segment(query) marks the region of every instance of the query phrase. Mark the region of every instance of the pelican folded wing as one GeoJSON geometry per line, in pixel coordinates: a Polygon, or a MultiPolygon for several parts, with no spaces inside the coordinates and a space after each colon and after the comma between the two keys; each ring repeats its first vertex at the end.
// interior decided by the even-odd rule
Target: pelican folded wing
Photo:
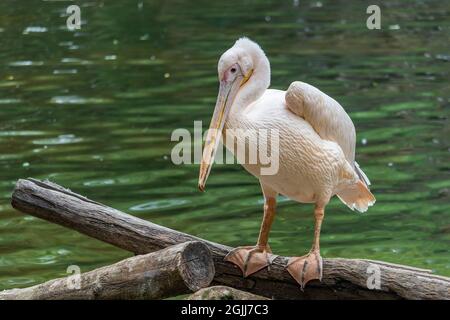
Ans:
{"type": "Polygon", "coordinates": [[[354,124],[342,106],[335,100],[315,87],[306,83],[300,81],[296,81],[291,84],[286,92],[285,98],[288,109],[295,114],[305,119],[314,129],[322,139],[332,141],[338,144],[341,148],[348,161],[354,168],[356,135],[354,124]]]}

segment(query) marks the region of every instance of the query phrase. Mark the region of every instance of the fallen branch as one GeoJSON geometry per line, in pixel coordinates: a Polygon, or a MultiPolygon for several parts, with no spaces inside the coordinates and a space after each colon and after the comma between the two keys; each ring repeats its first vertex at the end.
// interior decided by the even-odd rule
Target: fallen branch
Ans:
{"type": "Polygon", "coordinates": [[[200,242],[186,242],[155,252],[129,258],[115,264],[77,275],[53,280],[28,288],[7,290],[0,292],[0,300],[62,300],[75,299],[80,300],[103,299],[161,299],[196,291],[209,285],[214,278],[214,265],[207,246],[200,242]]]}
{"type": "Polygon", "coordinates": [[[211,287],[208,287],[200,290],[190,295],[186,300],[267,300],[268,298],[250,293],[245,291],[238,290],[230,287],[224,286],[215,286],[211,287]]]}
{"type": "Polygon", "coordinates": [[[450,299],[450,279],[432,274],[426,270],[376,261],[357,259],[324,259],[322,282],[311,281],[303,292],[285,269],[288,258],[277,256],[269,269],[265,269],[247,278],[243,278],[240,271],[236,266],[222,260],[232,248],[205,240],[155,224],[124,213],[88,199],[50,182],[44,182],[33,179],[18,180],[12,198],[12,206],[21,211],[80,232],[137,254],[143,254],[188,241],[200,241],[206,244],[212,253],[216,271],[213,283],[228,286],[273,298],[288,299],[450,299]],[[373,289],[368,288],[368,279],[371,274],[374,276],[380,274],[379,289],[375,280],[373,289]]]}

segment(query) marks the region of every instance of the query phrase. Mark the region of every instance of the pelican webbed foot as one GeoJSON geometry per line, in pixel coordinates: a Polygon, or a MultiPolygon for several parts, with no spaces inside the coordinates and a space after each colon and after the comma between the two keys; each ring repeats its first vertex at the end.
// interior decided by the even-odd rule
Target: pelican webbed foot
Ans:
{"type": "Polygon", "coordinates": [[[273,261],[276,256],[272,255],[271,251],[269,246],[248,246],[238,247],[229,252],[224,259],[224,260],[232,263],[238,266],[241,270],[245,278],[246,277],[270,265],[273,261]]]}
{"type": "Polygon", "coordinates": [[[303,291],[306,284],[310,281],[316,279],[320,281],[322,280],[323,261],[321,256],[319,250],[311,250],[307,255],[300,257],[291,257],[288,262],[287,269],[291,275],[300,285],[303,291]]]}

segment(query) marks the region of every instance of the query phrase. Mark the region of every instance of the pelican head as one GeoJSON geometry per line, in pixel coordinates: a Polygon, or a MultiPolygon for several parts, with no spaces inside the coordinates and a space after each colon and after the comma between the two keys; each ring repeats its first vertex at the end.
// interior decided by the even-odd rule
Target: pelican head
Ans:
{"type": "Polygon", "coordinates": [[[199,182],[198,187],[203,192],[208,178],[223,129],[231,110],[245,107],[246,105],[260,97],[270,84],[270,64],[264,52],[259,45],[247,38],[241,38],[229,49],[220,57],[218,64],[219,91],[213,115],[205,142],[202,159],[200,167],[199,182]]]}

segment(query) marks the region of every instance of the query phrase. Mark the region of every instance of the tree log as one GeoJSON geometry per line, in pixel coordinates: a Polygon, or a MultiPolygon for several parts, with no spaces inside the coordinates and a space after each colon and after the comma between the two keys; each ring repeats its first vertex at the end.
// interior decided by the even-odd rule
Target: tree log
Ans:
{"type": "Polygon", "coordinates": [[[196,241],[183,243],[151,253],[128,258],[117,263],[88,272],[52,280],[29,288],[7,290],[0,292],[0,300],[63,300],[74,299],[81,300],[104,299],[160,299],[192,292],[208,286],[214,278],[214,264],[208,248],[204,243],[196,241]]]}
{"type": "Polygon", "coordinates": [[[137,254],[143,254],[188,241],[200,241],[206,244],[212,253],[216,272],[213,284],[229,286],[271,298],[284,299],[450,299],[450,278],[433,275],[427,270],[370,260],[336,258],[323,260],[323,281],[310,281],[303,292],[286,270],[287,257],[277,256],[269,268],[264,269],[244,279],[239,269],[232,264],[223,260],[225,256],[232,248],[151,223],[88,199],[51,182],[28,179],[18,181],[12,196],[12,206],[18,210],[69,228],[137,254]]]}
{"type": "Polygon", "coordinates": [[[238,290],[230,287],[224,286],[213,286],[211,287],[204,288],[190,295],[186,300],[268,300],[268,298],[250,293],[245,291],[238,290]]]}

